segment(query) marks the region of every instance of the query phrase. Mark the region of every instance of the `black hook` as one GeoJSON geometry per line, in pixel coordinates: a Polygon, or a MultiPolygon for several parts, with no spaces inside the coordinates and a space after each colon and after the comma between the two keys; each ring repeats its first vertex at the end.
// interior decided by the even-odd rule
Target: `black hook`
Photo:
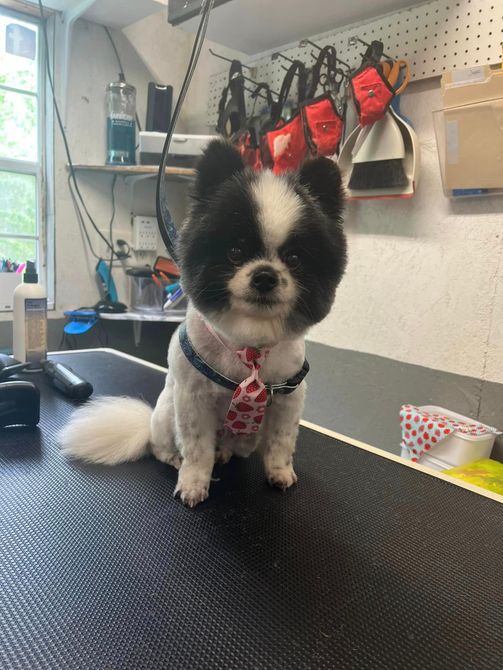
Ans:
{"type": "MultiPolygon", "coordinates": [[[[324,48],[308,39],[304,39],[299,42],[299,45],[301,48],[310,45],[317,49],[320,53],[324,48]]],[[[346,67],[349,72],[351,69],[350,65],[346,62],[341,59],[337,56],[335,60],[345,67],[346,67]]],[[[311,56],[314,60],[316,57],[316,55],[311,52],[311,56]]]]}
{"type": "MultiPolygon", "coordinates": [[[[225,61],[229,63],[233,63],[234,61],[213,51],[210,47],[209,51],[211,55],[225,61]]],[[[252,70],[252,68],[242,63],[241,64],[242,68],[245,68],[249,70],[252,70]]]]}
{"type": "MultiPolygon", "coordinates": [[[[260,85],[258,84],[260,83],[242,74],[236,73],[233,78],[241,78],[251,83],[256,86],[260,85]]],[[[280,95],[275,91],[271,89],[270,88],[270,92],[274,95],[278,97],[280,95]]]]}
{"type": "Polygon", "coordinates": [[[349,64],[341,59],[337,56],[336,58],[337,62],[338,62],[342,65],[349,71],[351,70],[351,68],[349,64]]]}
{"type": "MultiPolygon", "coordinates": [[[[350,66],[343,61],[337,57],[336,56],[336,61],[341,63],[342,64],[347,68],[347,72],[342,71],[339,67],[334,71],[338,74],[340,74],[342,78],[347,78],[349,77],[349,73],[351,69],[350,66]]],[[[311,57],[315,60],[316,60],[316,54],[313,52],[310,53],[311,57]]]]}
{"type": "Polygon", "coordinates": [[[244,85],[244,90],[251,94],[251,97],[255,99],[255,98],[259,97],[269,102],[269,100],[266,95],[263,94],[259,91],[258,93],[256,89],[251,89],[245,86],[244,85]]]}
{"type": "MultiPolygon", "coordinates": [[[[350,46],[355,46],[357,40],[359,42],[368,48],[372,45],[358,37],[359,36],[354,36],[350,38],[349,38],[348,42],[350,46]]],[[[394,60],[392,57],[383,52],[382,53],[382,57],[383,55],[385,59],[390,60],[394,60]]]]}
{"type": "Polygon", "coordinates": [[[290,58],[279,52],[274,52],[271,56],[271,60],[276,60],[277,58],[281,58],[287,61],[292,64],[295,62],[294,60],[290,58]]]}
{"type": "MultiPolygon", "coordinates": [[[[294,64],[296,61],[290,58],[279,52],[274,52],[271,56],[271,60],[277,60],[277,58],[281,58],[287,61],[291,64],[294,64]]],[[[281,67],[286,72],[290,69],[282,64],[281,67]]],[[[295,72],[295,76],[299,76],[297,72],[295,72]]]]}
{"type": "Polygon", "coordinates": [[[319,51],[321,51],[322,47],[308,39],[303,39],[299,42],[299,46],[302,48],[306,47],[308,44],[314,47],[319,51]]]}

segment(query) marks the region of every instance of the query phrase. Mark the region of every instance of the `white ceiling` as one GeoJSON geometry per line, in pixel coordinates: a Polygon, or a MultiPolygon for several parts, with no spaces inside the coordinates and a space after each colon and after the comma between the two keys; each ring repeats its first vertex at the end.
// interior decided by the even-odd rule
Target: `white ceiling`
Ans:
{"type": "MultiPolygon", "coordinates": [[[[213,10],[209,23],[207,37],[216,42],[248,54],[260,53],[297,40],[370,18],[375,17],[403,8],[421,4],[421,0],[233,0],[213,10]]],[[[178,26],[193,33],[198,23],[198,17],[178,26]]]]}
{"type": "MultiPolygon", "coordinates": [[[[127,26],[145,17],[158,11],[167,6],[168,0],[95,0],[83,14],[83,18],[94,22],[113,27],[120,28],[127,26]]],[[[60,11],[70,11],[85,6],[86,0],[42,0],[44,7],[60,11]]],[[[39,0],[27,0],[31,3],[37,5],[39,0]]]]}
{"type": "MultiPolygon", "coordinates": [[[[168,0],[97,0],[93,6],[86,12],[85,17],[87,20],[113,27],[124,27],[130,25],[142,18],[161,10],[167,5],[168,0]]],[[[164,19],[167,21],[167,11],[164,19]]]]}

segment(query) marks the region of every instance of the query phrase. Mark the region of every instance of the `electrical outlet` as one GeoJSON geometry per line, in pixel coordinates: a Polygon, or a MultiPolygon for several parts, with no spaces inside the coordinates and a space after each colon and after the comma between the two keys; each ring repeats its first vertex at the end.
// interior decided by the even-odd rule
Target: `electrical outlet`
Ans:
{"type": "Polygon", "coordinates": [[[158,238],[157,234],[158,226],[156,217],[152,217],[139,215],[134,217],[133,218],[133,249],[137,251],[156,251],[158,244],[158,238]]]}

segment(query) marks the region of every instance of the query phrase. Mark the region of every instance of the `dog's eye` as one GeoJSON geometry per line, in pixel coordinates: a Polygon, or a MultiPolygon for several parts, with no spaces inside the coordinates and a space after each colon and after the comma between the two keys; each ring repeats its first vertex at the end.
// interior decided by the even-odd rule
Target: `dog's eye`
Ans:
{"type": "Polygon", "coordinates": [[[292,269],[296,269],[300,264],[300,260],[299,256],[295,253],[294,252],[290,252],[284,256],[284,261],[288,268],[292,269]]]}
{"type": "Polygon", "coordinates": [[[234,264],[238,265],[242,263],[244,259],[244,253],[242,249],[238,247],[233,247],[229,250],[228,255],[228,257],[230,261],[234,264]]]}

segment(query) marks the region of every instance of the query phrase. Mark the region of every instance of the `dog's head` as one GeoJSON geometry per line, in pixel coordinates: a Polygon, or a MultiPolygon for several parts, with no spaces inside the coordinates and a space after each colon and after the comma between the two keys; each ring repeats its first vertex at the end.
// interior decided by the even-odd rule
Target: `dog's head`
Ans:
{"type": "Polygon", "coordinates": [[[330,159],[320,158],[305,163],[299,172],[277,176],[269,171],[253,172],[245,168],[240,156],[231,145],[215,140],[209,145],[200,162],[189,215],[182,228],[179,240],[179,250],[183,285],[190,300],[205,317],[232,340],[249,344],[277,342],[282,339],[299,335],[326,316],[329,311],[346,264],[346,242],[342,227],[343,195],[339,170],[330,159]]]}

